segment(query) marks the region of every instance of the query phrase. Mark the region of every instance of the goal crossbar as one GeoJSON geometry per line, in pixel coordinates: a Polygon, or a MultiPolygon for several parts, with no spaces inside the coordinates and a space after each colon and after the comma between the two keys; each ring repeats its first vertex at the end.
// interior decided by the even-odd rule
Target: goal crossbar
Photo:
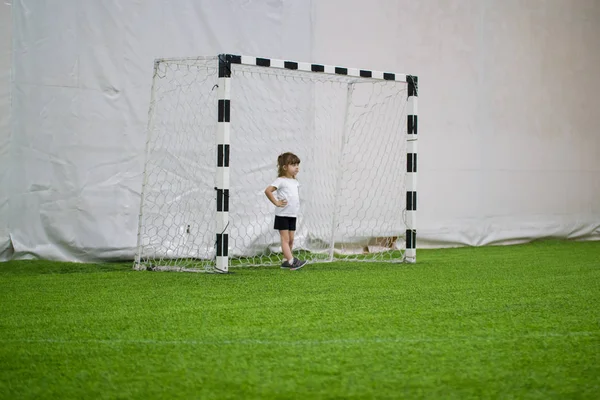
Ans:
{"type": "MultiPolygon", "coordinates": [[[[416,87],[418,79],[417,76],[390,72],[352,68],[322,64],[257,57],[244,55],[222,54],[218,56],[219,63],[228,64],[238,64],[254,66],[303,71],[335,75],[343,75],[353,77],[367,78],[383,80],[389,80],[409,83],[413,81],[416,87]]],[[[155,60],[155,64],[163,62],[185,65],[193,64],[199,60],[204,60],[211,57],[189,57],[185,58],[160,58],[155,60]]]]}

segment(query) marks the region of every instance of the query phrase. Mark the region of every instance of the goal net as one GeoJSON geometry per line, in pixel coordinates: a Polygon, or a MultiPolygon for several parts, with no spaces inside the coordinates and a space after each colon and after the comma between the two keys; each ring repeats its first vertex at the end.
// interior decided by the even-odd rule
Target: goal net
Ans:
{"type": "Polygon", "coordinates": [[[285,152],[293,152],[301,159],[299,175],[301,205],[293,251],[295,256],[313,262],[340,260],[353,261],[415,261],[414,223],[415,201],[416,143],[411,143],[416,136],[416,105],[411,104],[409,94],[416,97],[416,85],[409,89],[411,76],[375,73],[371,72],[247,57],[224,56],[155,61],[135,265],[136,269],[207,271],[226,271],[229,267],[279,265],[282,260],[279,232],[273,229],[274,207],[263,192],[277,177],[277,156],[285,152]]]}

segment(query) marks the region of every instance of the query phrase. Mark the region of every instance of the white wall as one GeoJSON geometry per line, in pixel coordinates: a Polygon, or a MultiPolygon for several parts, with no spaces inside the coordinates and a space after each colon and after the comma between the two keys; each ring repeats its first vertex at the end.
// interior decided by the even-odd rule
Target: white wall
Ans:
{"type": "Polygon", "coordinates": [[[80,261],[132,257],[136,239],[146,122],[154,57],[207,56],[225,52],[305,59],[310,58],[310,8],[298,2],[264,1],[256,2],[179,0],[175,3],[169,0],[83,2],[79,0],[21,0],[14,5],[14,62],[13,109],[14,133],[11,144],[13,184],[10,188],[10,232],[16,257],[36,257],[80,261]]]}
{"type": "MultiPolygon", "coordinates": [[[[419,245],[440,245],[506,243],[548,236],[600,238],[600,106],[597,67],[600,63],[600,3],[594,0],[438,0],[372,0],[367,4],[357,0],[282,1],[226,1],[170,0],[84,2],[77,0],[21,0],[13,5],[13,32],[12,137],[8,154],[7,90],[10,40],[0,34],[0,163],[10,161],[0,174],[0,253],[12,244],[16,256],[81,261],[132,257],[135,246],[146,120],[153,61],[154,57],[210,55],[226,52],[416,74],[420,78],[419,127],[419,245]],[[2,233],[3,226],[9,226],[12,243],[2,233]],[[6,184],[9,171],[12,184],[6,184]]],[[[9,6],[2,4],[1,30],[10,32],[9,6]]]]}
{"type": "Polygon", "coordinates": [[[411,1],[373,0],[365,10],[359,0],[347,0],[341,8],[337,0],[316,2],[314,58],[351,65],[361,64],[376,69],[384,68],[416,74],[420,80],[419,119],[419,145],[418,232],[419,246],[433,245],[509,243],[547,236],[587,238],[600,238],[600,103],[597,94],[600,89],[598,70],[600,63],[600,2],[593,0],[431,0],[411,1]]]}
{"type": "Polygon", "coordinates": [[[12,255],[12,247],[10,243],[8,220],[9,218],[9,185],[8,181],[11,168],[11,161],[9,148],[11,131],[10,128],[10,115],[11,111],[10,100],[12,49],[12,30],[11,3],[3,0],[0,4],[0,260],[9,259],[12,255]]]}

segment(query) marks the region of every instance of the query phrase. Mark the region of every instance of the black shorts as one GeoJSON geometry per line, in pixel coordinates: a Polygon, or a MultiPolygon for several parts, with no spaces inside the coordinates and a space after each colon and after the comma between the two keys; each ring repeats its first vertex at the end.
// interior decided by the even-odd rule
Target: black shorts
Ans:
{"type": "Polygon", "coordinates": [[[296,229],[296,217],[276,216],[275,215],[274,229],[279,230],[284,230],[295,231],[296,229]]]}

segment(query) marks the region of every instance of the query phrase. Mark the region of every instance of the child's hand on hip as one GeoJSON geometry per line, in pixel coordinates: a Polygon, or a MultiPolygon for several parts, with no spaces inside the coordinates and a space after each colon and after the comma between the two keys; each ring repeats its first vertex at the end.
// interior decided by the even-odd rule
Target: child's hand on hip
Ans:
{"type": "Polygon", "coordinates": [[[276,204],[277,207],[285,207],[287,204],[287,200],[285,199],[280,199],[282,200],[278,200],[276,204]]]}

